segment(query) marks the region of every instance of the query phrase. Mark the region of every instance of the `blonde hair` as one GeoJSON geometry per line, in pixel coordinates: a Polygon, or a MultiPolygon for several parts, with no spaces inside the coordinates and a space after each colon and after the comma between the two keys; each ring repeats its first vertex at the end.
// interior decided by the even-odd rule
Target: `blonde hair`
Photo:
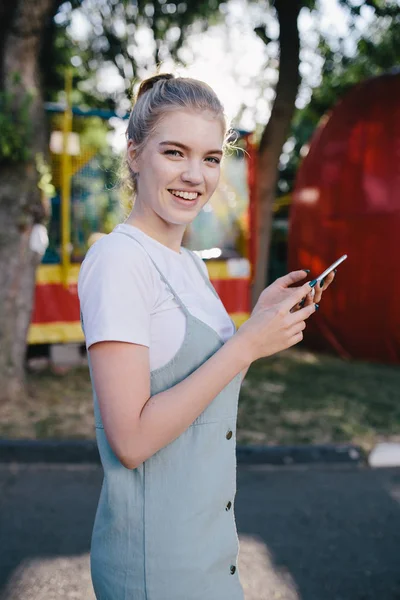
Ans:
{"type": "MultiPolygon", "coordinates": [[[[199,111],[210,111],[220,118],[225,139],[224,144],[224,149],[229,145],[227,137],[227,126],[223,106],[215,93],[209,85],[199,80],[185,77],[176,77],[169,73],[164,73],[153,76],[143,81],[140,86],[130,115],[126,133],[127,140],[132,140],[138,155],[156,128],[161,117],[168,111],[183,109],[199,111]]],[[[131,169],[125,156],[123,167],[122,183],[132,197],[137,193],[137,176],[131,169]]]]}

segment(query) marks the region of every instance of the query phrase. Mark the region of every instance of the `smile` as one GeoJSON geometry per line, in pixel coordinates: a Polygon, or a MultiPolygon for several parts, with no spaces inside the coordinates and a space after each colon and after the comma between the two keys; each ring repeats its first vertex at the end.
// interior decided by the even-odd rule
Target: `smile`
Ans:
{"type": "Polygon", "coordinates": [[[198,198],[199,194],[198,192],[190,192],[174,190],[169,190],[171,194],[172,194],[177,197],[187,200],[194,200],[198,198]]]}

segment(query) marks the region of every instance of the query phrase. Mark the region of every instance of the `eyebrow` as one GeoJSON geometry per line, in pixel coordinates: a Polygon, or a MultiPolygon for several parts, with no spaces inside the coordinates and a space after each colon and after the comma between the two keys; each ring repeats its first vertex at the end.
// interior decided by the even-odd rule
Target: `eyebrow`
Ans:
{"type": "MultiPolygon", "coordinates": [[[[171,145],[176,146],[185,150],[190,150],[190,148],[184,144],[174,141],[164,141],[159,143],[160,146],[171,145]]],[[[210,150],[205,153],[207,154],[216,154],[223,155],[223,153],[221,149],[213,149],[215,150],[210,150]]]]}

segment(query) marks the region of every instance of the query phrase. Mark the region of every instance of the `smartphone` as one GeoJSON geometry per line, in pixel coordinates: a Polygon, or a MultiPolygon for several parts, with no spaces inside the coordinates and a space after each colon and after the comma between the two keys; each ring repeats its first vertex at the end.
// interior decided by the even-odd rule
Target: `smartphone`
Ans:
{"type": "MultiPolygon", "coordinates": [[[[340,264],[345,260],[347,259],[347,255],[343,255],[325,270],[315,279],[310,282],[310,286],[312,287],[312,298],[314,298],[315,294],[315,290],[314,288],[317,283],[323,279],[333,270],[340,264]]],[[[307,298],[302,298],[304,299],[298,305],[301,309],[304,305],[307,298]]],[[[291,310],[291,312],[293,311],[295,307],[291,310]]]]}
{"type": "MultiPolygon", "coordinates": [[[[340,264],[345,260],[347,259],[347,255],[343,255],[325,270],[315,279],[310,282],[310,286],[312,287],[312,298],[314,298],[315,294],[315,290],[314,288],[317,283],[323,279],[333,270],[340,264]]],[[[305,305],[306,298],[305,298],[299,303],[299,307],[301,308],[305,305]]]]}
{"type": "Polygon", "coordinates": [[[347,255],[346,254],[342,256],[331,265],[325,270],[315,279],[310,283],[311,287],[313,287],[318,284],[317,283],[323,279],[340,264],[345,260],[347,259],[347,255]]]}

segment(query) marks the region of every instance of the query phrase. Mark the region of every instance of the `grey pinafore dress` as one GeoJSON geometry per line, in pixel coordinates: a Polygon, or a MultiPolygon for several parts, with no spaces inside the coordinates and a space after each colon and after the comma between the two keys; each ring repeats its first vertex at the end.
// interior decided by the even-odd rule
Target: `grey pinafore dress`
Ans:
{"type": "MultiPolygon", "coordinates": [[[[175,440],[157,452],[136,469],[131,470],[124,467],[116,457],[107,441],[94,388],[94,405],[97,442],[104,472],[104,477],[94,525],[91,547],[91,576],[97,600],[244,600],[243,591],[240,583],[237,562],[239,546],[234,513],[234,502],[236,491],[236,427],[238,396],[242,377],[239,373],[215,398],[186,431],[175,440]]],[[[151,372],[151,396],[164,391],[186,378],[222,346],[223,342],[215,331],[190,313],[159,270],[156,264],[152,261],[161,278],[186,316],[186,332],[182,345],[176,354],[166,365],[151,372]]],[[[190,253],[202,276],[216,295],[214,289],[196,262],[196,258],[190,253]]],[[[131,238],[137,243],[141,243],[128,233],[118,232],[131,238]]]]}

